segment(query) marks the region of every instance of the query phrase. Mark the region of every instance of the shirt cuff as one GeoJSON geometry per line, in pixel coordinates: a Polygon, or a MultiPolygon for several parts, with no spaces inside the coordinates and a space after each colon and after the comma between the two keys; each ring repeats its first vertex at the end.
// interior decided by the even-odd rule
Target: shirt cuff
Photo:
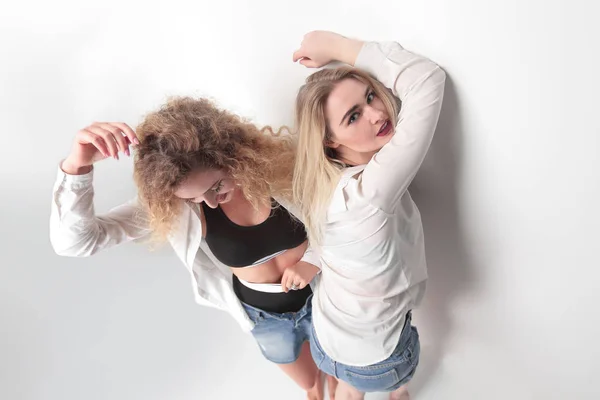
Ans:
{"type": "Polygon", "coordinates": [[[354,66],[374,74],[373,66],[383,65],[387,58],[387,56],[394,46],[399,49],[403,49],[398,43],[392,42],[385,42],[381,43],[377,42],[365,42],[356,59],[354,66]]]}
{"type": "Polygon", "coordinates": [[[93,181],[93,166],[89,173],[78,175],[72,175],[68,174],[62,170],[61,166],[63,161],[59,163],[58,169],[57,180],[60,181],[63,186],[74,187],[83,187],[91,185],[93,181]]]}
{"type": "Polygon", "coordinates": [[[309,246],[300,261],[306,262],[311,264],[315,266],[320,269],[321,269],[321,264],[319,255],[315,250],[310,247],[309,246]]]}

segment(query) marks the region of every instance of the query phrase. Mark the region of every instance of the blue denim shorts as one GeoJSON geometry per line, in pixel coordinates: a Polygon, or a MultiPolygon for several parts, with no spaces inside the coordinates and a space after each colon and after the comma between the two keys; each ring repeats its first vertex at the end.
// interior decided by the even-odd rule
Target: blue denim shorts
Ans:
{"type": "Polygon", "coordinates": [[[313,358],[319,369],[346,382],[361,392],[388,392],[393,391],[409,382],[416,370],[418,364],[420,351],[419,337],[417,329],[411,325],[411,312],[406,315],[406,321],[398,344],[388,359],[372,365],[359,367],[346,365],[332,360],[324,351],[317,340],[314,328],[311,329],[310,346],[313,358]]]}
{"type": "Polygon", "coordinates": [[[244,308],[250,319],[254,322],[255,326],[251,332],[257,342],[262,353],[268,360],[277,364],[287,364],[296,361],[300,355],[302,344],[309,339],[312,326],[312,295],[306,299],[305,305],[298,312],[274,313],[268,312],[254,307],[242,302],[244,308]]]}

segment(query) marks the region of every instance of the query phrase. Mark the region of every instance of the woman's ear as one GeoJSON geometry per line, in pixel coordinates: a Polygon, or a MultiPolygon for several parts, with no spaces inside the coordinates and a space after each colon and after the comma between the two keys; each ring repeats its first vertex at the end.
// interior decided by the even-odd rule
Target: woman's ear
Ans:
{"type": "Polygon", "coordinates": [[[329,130],[328,128],[325,135],[324,144],[325,146],[330,148],[332,149],[336,149],[338,148],[340,144],[334,141],[333,136],[329,130]]]}
{"type": "Polygon", "coordinates": [[[338,143],[330,140],[326,140],[325,142],[325,146],[334,149],[336,149],[341,145],[338,143]]]}

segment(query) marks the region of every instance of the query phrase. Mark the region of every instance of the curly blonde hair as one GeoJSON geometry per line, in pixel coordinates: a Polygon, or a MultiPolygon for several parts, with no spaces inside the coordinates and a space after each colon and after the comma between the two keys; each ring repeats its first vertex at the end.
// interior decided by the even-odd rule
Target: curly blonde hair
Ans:
{"type": "Polygon", "coordinates": [[[173,194],[192,170],[217,169],[225,171],[241,188],[244,195],[255,207],[269,203],[272,195],[291,199],[291,183],[295,154],[290,135],[281,135],[281,129],[275,133],[270,127],[260,129],[254,124],[225,110],[220,109],[210,101],[203,98],[177,97],[171,99],[157,111],[148,114],[136,130],[140,143],[137,148],[134,163],[134,176],[142,205],[148,210],[154,240],[163,241],[171,231],[173,224],[184,202],[173,194]]]}

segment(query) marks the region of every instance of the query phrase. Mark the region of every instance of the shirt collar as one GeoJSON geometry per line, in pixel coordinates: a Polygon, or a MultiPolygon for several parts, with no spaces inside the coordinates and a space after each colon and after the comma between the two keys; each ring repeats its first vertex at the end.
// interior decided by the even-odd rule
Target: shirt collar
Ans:
{"type": "Polygon", "coordinates": [[[329,214],[333,214],[342,212],[347,211],[347,206],[346,199],[344,195],[344,190],[352,178],[357,174],[363,171],[367,164],[362,165],[351,167],[346,168],[342,171],[340,179],[332,197],[330,205],[328,211],[329,214]]]}

